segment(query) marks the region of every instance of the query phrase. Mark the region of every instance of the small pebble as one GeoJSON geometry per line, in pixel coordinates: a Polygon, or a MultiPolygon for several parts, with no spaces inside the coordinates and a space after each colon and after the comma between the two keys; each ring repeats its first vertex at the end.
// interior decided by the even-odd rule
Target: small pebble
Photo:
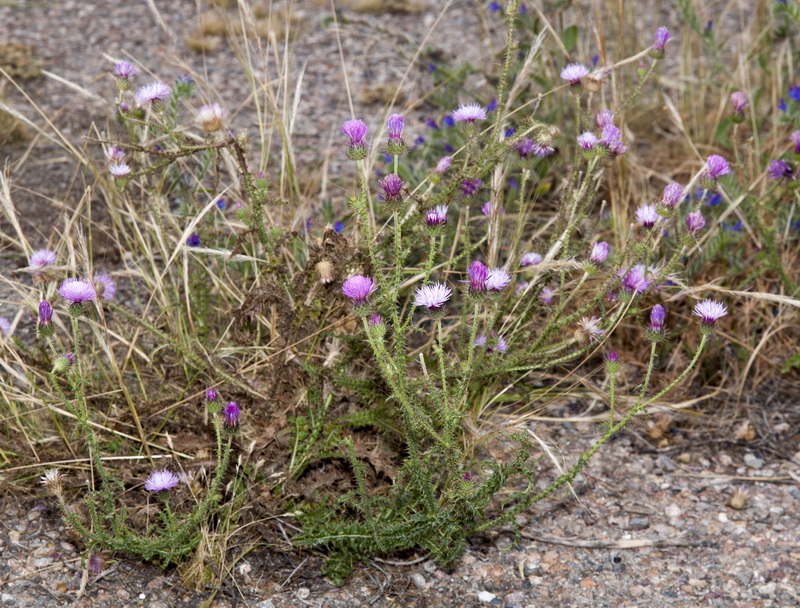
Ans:
{"type": "Polygon", "coordinates": [[[254,608],[275,608],[273,602],[269,599],[267,599],[255,604],[254,608]]]}
{"type": "Polygon", "coordinates": [[[302,587],[297,590],[297,596],[301,599],[307,599],[310,595],[310,591],[308,588],[302,587]]]}
{"type": "Polygon", "coordinates": [[[489,603],[493,602],[496,597],[496,595],[490,592],[486,591],[482,591],[478,593],[478,597],[479,601],[489,603]]]}
{"type": "Polygon", "coordinates": [[[418,588],[424,590],[427,586],[427,582],[424,576],[420,573],[415,573],[411,575],[411,579],[414,585],[418,588]]]}
{"type": "Polygon", "coordinates": [[[424,562],[422,566],[422,569],[426,572],[430,574],[436,572],[437,568],[437,566],[435,562],[431,560],[427,560],[429,561],[424,562]]]}
{"type": "Polygon", "coordinates": [[[744,463],[747,467],[757,469],[761,469],[765,463],[764,459],[758,457],[753,454],[748,453],[744,457],[744,463]]]}

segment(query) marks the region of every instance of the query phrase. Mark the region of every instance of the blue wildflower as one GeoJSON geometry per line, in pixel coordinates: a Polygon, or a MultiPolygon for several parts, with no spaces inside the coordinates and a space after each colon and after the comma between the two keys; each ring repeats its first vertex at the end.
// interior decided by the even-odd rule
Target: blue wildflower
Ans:
{"type": "Polygon", "coordinates": [[[594,54],[591,61],[593,66],[596,67],[598,64],[600,58],[598,53],[594,54]]]}
{"type": "Polygon", "coordinates": [[[505,137],[508,138],[512,136],[516,131],[516,129],[514,128],[507,128],[505,131],[505,137]]]}
{"type": "Polygon", "coordinates": [[[344,224],[340,221],[338,221],[334,223],[333,227],[336,233],[341,234],[343,233],[344,229],[344,224]]]}
{"type": "Polygon", "coordinates": [[[434,119],[430,117],[429,116],[426,120],[426,126],[429,128],[437,130],[440,128],[434,119]]]}
{"type": "Polygon", "coordinates": [[[455,124],[455,120],[450,116],[445,116],[442,121],[445,126],[448,127],[453,127],[455,124]]]}
{"type": "Polygon", "coordinates": [[[497,12],[501,10],[502,8],[501,4],[499,2],[493,1],[495,2],[491,2],[489,6],[489,10],[492,12],[497,12]]]}
{"type": "Polygon", "coordinates": [[[794,87],[790,87],[788,93],[790,98],[796,102],[800,102],[800,86],[796,86],[794,87]]]}
{"type": "Polygon", "coordinates": [[[704,30],[705,33],[710,33],[713,27],[713,20],[709,20],[706,24],[704,30]]]}
{"type": "Polygon", "coordinates": [[[507,185],[508,183],[509,188],[514,189],[519,187],[519,181],[512,177],[507,180],[507,185]]]}
{"type": "Polygon", "coordinates": [[[421,136],[419,136],[415,138],[414,143],[415,146],[421,145],[425,143],[425,138],[421,136]]]}
{"type": "Polygon", "coordinates": [[[224,210],[226,208],[226,204],[224,198],[223,200],[222,198],[218,200],[216,204],[217,206],[220,210],[224,210]]]}
{"type": "Polygon", "coordinates": [[[493,98],[490,102],[486,108],[486,111],[489,112],[495,111],[497,108],[497,99],[493,98]]]}
{"type": "Polygon", "coordinates": [[[454,151],[454,147],[450,144],[449,143],[445,143],[444,148],[444,152],[447,154],[449,154],[453,152],[454,151]]]}
{"type": "Polygon", "coordinates": [[[197,234],[191,234],[193,235],[189,236],[186,242],[189,246],[193,247],[197,247],[201,244],[201,240],[199,235],[197,234]]]}
{"type": "Polygon", "coordinates": [[[429,71],[435,71],[436,69],[436,65],[432,63],[429,63],[428,66],[427,65],[429,71]]]}
{"type": "Polygon", "coordinates": [[[779,99],[778,107],[779,111],[784,112],[788,111],[787,110],[787,105],[784,98],[779,99]]]}
{"type": "Polygon", "coordinates": [[[525,4],[523,2],[520,6],[519,13],[525,15],[523,14],[527,14],[528,10],[525,4]]]}
{"type": "Polygon", "coordinates": [[[391,163],[393,159],[392,155],[385,153],[383,158],[384,162],[389,163],[391,163]]]}

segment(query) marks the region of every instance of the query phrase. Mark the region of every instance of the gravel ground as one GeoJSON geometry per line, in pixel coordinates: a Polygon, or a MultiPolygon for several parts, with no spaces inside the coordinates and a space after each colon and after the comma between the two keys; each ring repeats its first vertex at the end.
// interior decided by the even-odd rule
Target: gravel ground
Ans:
{"type": "MultiPolygon", "coordinates": [[[[676,606],[787,607],[800,605],[799,452],[792,461],[775,459],[743,444],[714,443],[698,437],[675,437],[667,447],[656,449],[632,431],[602,450],[575,486],[575,496],[542,503],[522,521],[518,540],[509,529],[476,540],[450,573],[423,559],[412,566],[378,562],[359,568],[344,587],[336,588],[321,576],[322,557],[312,553],[253,552],[239,564],[224,588],[199,594],[188,591],[175,571],[164,572],[131,560],[112,559],[102,574],[89,580],[82,597],[76,600],[82,577],[78,551],[46,495],[5,496],[0,531],[0,606],[197,606],[208,600],[215,606],[297,607],[414,606],[676,606]],[[744,488],[749,498],[739,511],[727,505],[736,488],[744,488]]],[[[170,60],[178,52],[192,69],[205,76],[232,108],[248,94],[229,45],[203,56],[186,51],[185,41],[198,25],[198,8],[186,0],[154,0],[164,23],[158,24],[144,2],[68,0],[53,3],[21,2],[21,6],[0,6],[0,23],[11,24],[2,40],[29,43],[46,70],[86,89],[83,95],[48,76],[29,81],[25,89],[71,139],[78,140],[104,113],[113,87],[106,75],[113,64],[103,54],[118,59],[129,55],[169,81],[185,70],[170,60]]],[[[348,114],[334,30],[320,27],[326,6],[304,0],[293,3],[293,14],[302,23],[293,53],[295,65],[306,67],[294,138],[300,161],[317,162],[341,117],[348,114]]],[[[403,43],[405,36],[418,41],[437,16],[429,9],[411,15],[371,16],[345,11],[339,17],[374,19],[397,34],[380,35],[356,21],[341,30],[359,116],[377,116],[379,105],[366,108],[358,101],[364,88],[398,81],[416,47],[403,43]]],[[[40,141],[23,171],[15,175],[14,199],[24,209],[33,243],[42,244],[50,237],[47,221],[53,204],[35,191],[69,202],[79,196],[84,187],[57,146],[40,141]]],[[[482,66],[491,61],[493,47],[473,1],[457,0],[429,42],[447,54],[482,66]]],[[[565,422],[536,428],[559,444],[572,443],[564,456],[568,463],[596,437],[596,427],[565,422]]],[[[424,89],[424,73],[412,73],[406,88],[409,98],[424,89]]],[[[25,145],[0,151],[0,160],[18,160],[25,145]]],[[[19,94],[6,87],[8,98],[31,117],[19,94]]],[[[243,113],[233,119],[236,128],[251,126],[251,117],[243,113]]],[[[424,111],[418,111],[409,128],[421,131],[424,111]]],[[[335,175],[341,161],[332,157],[329,170],[335,175]]],[[[784,447],[790,454],[799,450],[797,444],[784,447]]]]}

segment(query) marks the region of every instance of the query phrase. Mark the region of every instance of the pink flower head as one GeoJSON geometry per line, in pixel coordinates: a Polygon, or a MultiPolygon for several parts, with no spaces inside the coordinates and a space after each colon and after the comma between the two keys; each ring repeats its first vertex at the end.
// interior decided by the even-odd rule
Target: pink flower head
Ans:
{"type": "Polygon", "coordinates": [[[542,257],[540,254],[533,252],[529,252],[523,254],[520,258],[520,265],[524,267],[532,266],[537,265],[542,262],[542,257]]]}
{"type": "Polygon", "coordinates": [[[461,184],[460,189],[465,196],[474,196],[480,189],[482,182],[478,177],[473,179],[467,179],[463,180],[461,184]]]}
{"type": "Polygon", "coordinates": [[[612,124],[606,124],[602,129],[601,137],[599,143],[606,147],[609,154],[613,156],[618,156],[624,153],[628,149],[622,142],[620,129],[612,124]]]}
{"type": "Polygon", "coordinates": [[[342,134],[349,138],[351,147],[357,147],[366,145],[365,139],[368,132],[368,127],[363,121],[356,119],[345,121],[341,129],[342,134]]]}
{"type": "Polygon", "coordinates": [[[647,278],[648,272],[643,264],[638,264],[627,270],[622,270],[618,272],[622,278],[621,286],[626,290],[635,293],[644,291],[650,287],[653,282],[647,278]]]}
{"type": "Polygon", "coordinates": [[[665,310],[662,304],[656,304],[651,311],[649,330],[653,332],[660,332],[664,330],[665,310]]]}
{"type": "Polygon", "coordinates": [[[496,266],[491,272],[485,283],[486,289],[490,291],[501,292],[511,281],[511,276],[508,272],[496,266]]]}
{"type": "Polygon", "coordinates": [[[449,156],[445,156],[440,159],[437,164],[435,169],[437,173],[441,175],[445,173],[450,167],[453,159],[449,156]]]}
{"type": "Polygon", "coordinates": [[[718,319],[727,315],[727,307],[721,303],[710,299],[707,299],[697,304],[693,310],[693,315],[700,317],[701,323],[707,326],[713,326],[718,319]]]}
{"type": "Polygon", "coordinates": [[[745,109],[749,106],[749,102],[745,93],[741,91],[737,91],[730,94],[730,101],[735,113],[739,115],[743,115],[745,109]]]}
{"type": "Polygon", "coordinates": [[[379,182],[383,190],[383,195],[386,200],[392,202],[396,202],[402,198],[402,189],[404,184],[401,178],[395,174],[388,174],[379,182]]]}
{"type": "Polygon", "coordinates": [[[39,305],[38,309],[39,313],[39,325],[47,325],[51,323],[52,319],[53,312],[51,306],[47,300],[42,300],[39,305]]]}
{"type": "Polygon", "coordinates": [[[516,285],[515,292],[516,295],[519,295],[523,294],[528,287],[529,286],[529,282],[525,281],[518,281],[516,285]]]}
{"type": "Polygon", "coordinates": [[[556,295],[556,291],[553,287],[546,286],[542,288],[539,296],[543,303],[544,304],[549,306],[553,301],[556,295]]]}
{"type": "Polygon", "coordinates": [[[800,130],[795,130],[797,131],[792,132],[790,136],[790,140],[794,146],[795,152],[800,153],[800,130]]]}
{"type": "Polygon", "coordinates": [[[607,258],[609,254],[609,246],[607,242],[596,242],[593,247],[590,256],[590,261],[594,264],[598,266],[604,263],[607,258]]]}
{"type": "Polygon", "coordinates": [[[593,149],[599,142],[599,140],[594,133],[587,131],[578,136],[577,141],[580,146],[584,150],[588,151],[593,149]]]}
{"type": "Polygon", "coordinates": [[[683,188],[678,183],[671,183],[664,187],[661,203],[668,207],[673,208],[682,200],[685,195],[683,188]]]}
{"type": "Polygon", "coordinates": [[[136,101],[141,108],[149,103],[160,102],[167,98],[171,93],[170,89],[164,82],[156,81],[140,88],[136,93],[136,101]]]}
{"type": "Polygon", "coordinates": [[[118,78],[125,80],[132,78],[137,72],[136,67],[126,61],[122,61],[115,65],[114,70],[114,75],[118,78]]]}
{"type": "Polygon", "coordinates": [[[715,180],[722,176],[730,173],[731,171],[728,163],[722,156],[716,155],[710,155],[707,159],[707,173],[710,178],[715,180]]]}
{"type": "Polygon", "coordinates": [[[105,157],[109,163],[116,163],[124,159],[126,155],[126,151],[121,147],[113,145],[105,149],[105,157]]]}
{"type": "Polygon", "coordinates": [[[119,179],[127,177],[131,172],[131,167],[127,163],[123,162],[120,162],[109,165],[109,172],[115,177],[119,179]]]}
{"type": "Polygon", "coordinates": [[[97,292],[104,300],[111,300],[114,298],[116,291],[116,283],[108,274],[102,273],[94,274],[93,283],[98,287],[97,292]]]}
{"type": "Polygon", "coordinates": [[[514,145],[514,147],[521,158],[526,158],[532,152],[534,144],[533,140],[528,137],[523,138],[514,145]]]}
{"type": "Polygon", "coordinates": [[[700,211],[695,211],[688,214],[686,218],[686,223],[687,229],[691,235],[696,235],[705,225],[705,219],[700,211]]]}
{"type": "Polygon", "coordinates": [[[597,126],[601,129],[607,125],[614,125],[614,113],[607,109],[605,109],[596,114],[596,122],[597,126]]]}
{"type": "Polygon", "coordinates": [[[554,147],[546,145],[538,142],[534,142],[532,146],[532,151],[534,155],[540,158],[544,158],[548,156],[554,152],[554,147]]]}
{"type": "Polygon", "coordinates": [[[355,275],[346,280],[342,286],[342,293],[353,300],[355,304],[365,304],[369,295],[377,290],[377,286],[371,278],[360,275],[355,275]]]}
{"type": "Polygon", "coordinates": [[[449,299],[452,293],[451,289],[445,285],[438,282],[432,285],[425,285],[417,289],[414,304],[416,306],[422,306],[433,312],[441,310],[449,299]]]}
{"type": "Polygon", "coordinates": [[[647,205],[643,205],[638,208],[636,212],[636,219],[646,228],[652,228],[660,218],[659,214],[657,213],[655,205],[649,204],[647,205]]]}
{"type": "Polygon", "coordinates": [[[40,249],[33,252],[29,259],[29,266],[34,269],[38,273],[48,266],[55,265],[57,258],[55,252],[45,249],[40,249]]]}
{"type": "Polygon", "coordinates": [[[389,115],[388,122],[388,139],[396,141],[401,140],[404,128],[404,117],[398,114],[389,115]]]}
{"type": "Polygon", "coordinates": [[[489,276],[489,269],[481,262],[476,260],[471,263],[468,273],[469,275],[469,290],[472,292],[484,292],[487,288],[486,283],[489,276]]]}
{"type": "Polygon", "coordinates": [[[777,159],[770,162],[767,169],[767,173],[770,178],[776,180],[784,179],[791,180],[793,176],[793,168],[789,163],[781,159],[777,159]]]}
{"type": "Polygon", "coordinates": [[[576,86],[581,83],[581,79],[587,76],[590,72],[588,68],[582,64],[578,63],[572,63],[563,68],[560,74],[561,78],[569,82],[571,86],[576,86]]]}
{"type": "Polygon", "coordinates": [[[653,49],[657,51],[663,52],[666,44],[670,39],[671,35],[668,29],[664,27],[659,27],[655,32],[654,36],[654,40],[653,49]]]}
{"type": "Polygon", "coordinates": [[[210,133],[221,130],[224,124],[223,120],[228,111],[217,103],[213,103],[208,105],[204,105],[199,108],[197,114],[196,119],[198,123],[205,132],[210,133]]]}
{"type": "Polygon", "coordinates": [[[166,469],[161,470],[156,470],[149,475],[144,485],[145,490],[151,492],[155,492],[155,493],[171,489],[178,485],[179,481],[178,477],[170,471],[166,469]]]}
{"type": "Polygon", "coordinates": [[[0,317],[0,337],[10,337],[12,333],[12,326],[10,321],[5,317],[0,317]]]}
{"type": "Polygon", "coordinates": [[[223,426],[227,429],[232,430],[239,427],[240,409],[236,402],[231,401],[222,409],[223,419],[223,426]]]}
{"type": "MultiPolygon", "coordinates": [[[[483,204],[481,208],[482,214],[486,216],[490,218],[492,209],[491,205],[491,201],[488,201],[483,204]]],[[[503,216],[505,213],[505,209],[506,208],[502,207],[500,212],[503,216]]]]}
{"type": "Polygon", "coordinates": [[[78,304],[84,301],[90,301],[96,299],[96,292],[92,283],[84,279],[74,278],[69,278],[64,280],[58,290],[60,295],[71,304],[78,304]]]}
{"type": "Polygon", "coordinates": [[[486,110],[478,104],[467,104],[465,105],[461,104],[458,109],[453,112],[452,117],[455,122],[465,122],[469,124],[479,120],[485,120],[487,117],[486,110]]]}
{"type": "Polygon", "coordinates": [[[383,324],[383,320],[381,316],[380,315],[376,313],[372,313],[372,314],[368,316],[368,324],[371,326],[378,326],[383,324]]]}
{"type": "Polygon", "coordinates": [[[440,205],[426,211],[426,221],[427,225],[432,227],[445,225],[447,221],[447,217],[448,205],[440,205]]]}
{"type": "Polygon", "coordinates": [[[495,350],[501,353],[507,353],[507,343],[503,337],[492,330],[490,340],[483,334],[477,336],[473,344],[477,347],[484,348],[485,346],[487,353],[491,353],[495,350]]]}

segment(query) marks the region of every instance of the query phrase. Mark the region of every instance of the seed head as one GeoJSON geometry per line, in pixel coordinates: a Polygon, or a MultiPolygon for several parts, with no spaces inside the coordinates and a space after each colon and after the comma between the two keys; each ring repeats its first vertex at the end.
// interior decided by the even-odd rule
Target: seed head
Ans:
{"type": "Polygon", "coordinates": [[[56,468],[50,468],[40,478],[40,482],[45,488],[50,493],[57,497],[61,496],[63,492],[63,476],[56,468]]]}
{"type": "Polygon", "coordinates": [[[227,112],[225,108],[216,103],[208,105],[204,105],[199,108],[196,118],[201,127],[206,133],[210,133],[221,130],[224,125],[223,120],[227,112]]]}
{"type": "Polygon", "coordinates": [[[333,281],[334,271],[334,265],[330,260],[324,259],[315,264],[315,269],[321,283],[328,284],[333,281]]]}
{"type": "Polygon", "coordinates": [[[596,316],[589,317],[583,316],[578,322],[578,326],[575,331],[575,339],[581,344],[593,344],[601,339],[605,332],[606,331],[600,328],[600,318],[596,316]]]}

